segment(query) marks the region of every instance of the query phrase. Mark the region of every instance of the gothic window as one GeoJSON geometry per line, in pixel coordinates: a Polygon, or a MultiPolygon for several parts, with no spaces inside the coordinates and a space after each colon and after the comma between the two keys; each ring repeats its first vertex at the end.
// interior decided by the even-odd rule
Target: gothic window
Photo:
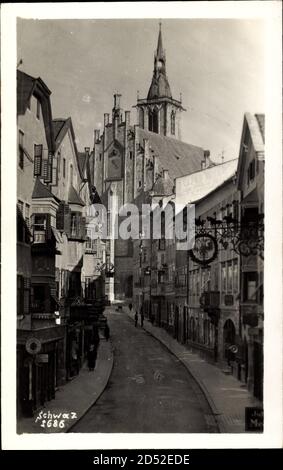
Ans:
{"type": "Polygon", "coordinates": [[[175,113],[173,110],[171,113],[171,135],[175,135],[175,113]]]}
{"type": "Polygon", "coordinates": [[[158,133],[158,110],[156,107],[153,111],[149,111],[149,131],[151,131],[157,133],[158,133]]]}

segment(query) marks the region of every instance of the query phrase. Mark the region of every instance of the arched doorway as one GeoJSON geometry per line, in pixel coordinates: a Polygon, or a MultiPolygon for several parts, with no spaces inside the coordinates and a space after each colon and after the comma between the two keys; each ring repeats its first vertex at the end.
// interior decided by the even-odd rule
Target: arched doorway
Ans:
{"type": "Polygon", "coordinates": [[[225,323],[223,329],[223,336],[224,352],[224,356],[227,360],[229,365],[231,359],[232,361],[234,355],[229,348],[231,346],[235,344],[235,337],[236,335],[235,326],[232,320],[228,319],[225,323]]]}

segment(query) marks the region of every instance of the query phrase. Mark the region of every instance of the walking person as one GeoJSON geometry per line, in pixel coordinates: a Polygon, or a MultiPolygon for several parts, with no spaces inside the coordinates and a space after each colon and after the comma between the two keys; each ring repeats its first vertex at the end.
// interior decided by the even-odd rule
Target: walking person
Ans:
{"type": "Polygon", "coordinates": [[[133,304],[129,303],[129,308],[131,314],[132,309],[132,305],[133,304]]]}
{"type": "Polygon", "coordinates": [[[95,345],[92,343],[89,348],[88,353],[88,365],[89,371],[93,371],[95,367],[96,362],[97,352],[95,345]]]}
{"type": "Polygon", "coordinates": [[[110,330],[108,324],[106,323],[104,330],[104,334],[106,341],[108,341],[110,336],[110,330]]]}
{"type": "Polygon", "coordinates": [[[138,323],[138,314],[139,313],[135,312],[135,327],[137,327],[138,323]]]}

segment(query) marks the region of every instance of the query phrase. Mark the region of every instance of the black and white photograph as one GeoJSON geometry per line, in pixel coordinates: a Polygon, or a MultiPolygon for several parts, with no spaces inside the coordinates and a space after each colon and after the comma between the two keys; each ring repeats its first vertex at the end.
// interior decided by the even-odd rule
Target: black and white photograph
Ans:
{"type": "MultiPolygon", "coordinates": [[[[280,28],[280,2],[245,2],[212,2],[206,11],[205,2],[186,2],[174,10],[174,3],[150,2],[136,5],[137,15],[127,2],[114,5],[112,10],[106,5],[84,4],[81,11],[73,4],[45,4],[25,5],[6,5],[6,24],[14,24],[10,71],[12,104],[9,122],[16,123],[11,130],[2,120],[2,190],[3,218],[8,212],[11,219],[2,224],[3,265],[8,258],[9,271],[2,269],[2,387],[8,372],[13,413],[3,419],[19,448],[33,448],[30,439],[52,439],[52,444],[83,442],[91,433],[93,449],[105,439],[122,448],[125,434],[135,449],[137,435],[148,446],[154,433],[157,445],[173,436],[169,444],[221,446],[249,446],[249,438],[260,445],[281,446],[282,434],[282,297],[282,220],[281,155],[278,137],[280,106],[276,101],[278,84],[268,82],[279,61],[274,39],[280,28]],[[5,354],[6,335],[11,335],[10,350],[5,354]],[[230,14],[225,4],[234,4],[230,14]]],[[[6,39],[3,60],[9,59],[6,39]]]]}

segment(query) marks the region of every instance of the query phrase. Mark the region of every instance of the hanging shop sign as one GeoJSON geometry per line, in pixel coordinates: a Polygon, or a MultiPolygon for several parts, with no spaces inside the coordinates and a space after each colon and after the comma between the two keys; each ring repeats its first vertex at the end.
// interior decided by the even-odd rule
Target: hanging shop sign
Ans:
{"type": "Polygon", "coordinates": [[[215,237],[207,233],[200,233],[195,236],[195,241],[193,249],[189,251],[190,256],[193,261],[199,264],[204,266],[211,263],[217,257],[218,253],[218,248],[217,241],[215,237]]]}

